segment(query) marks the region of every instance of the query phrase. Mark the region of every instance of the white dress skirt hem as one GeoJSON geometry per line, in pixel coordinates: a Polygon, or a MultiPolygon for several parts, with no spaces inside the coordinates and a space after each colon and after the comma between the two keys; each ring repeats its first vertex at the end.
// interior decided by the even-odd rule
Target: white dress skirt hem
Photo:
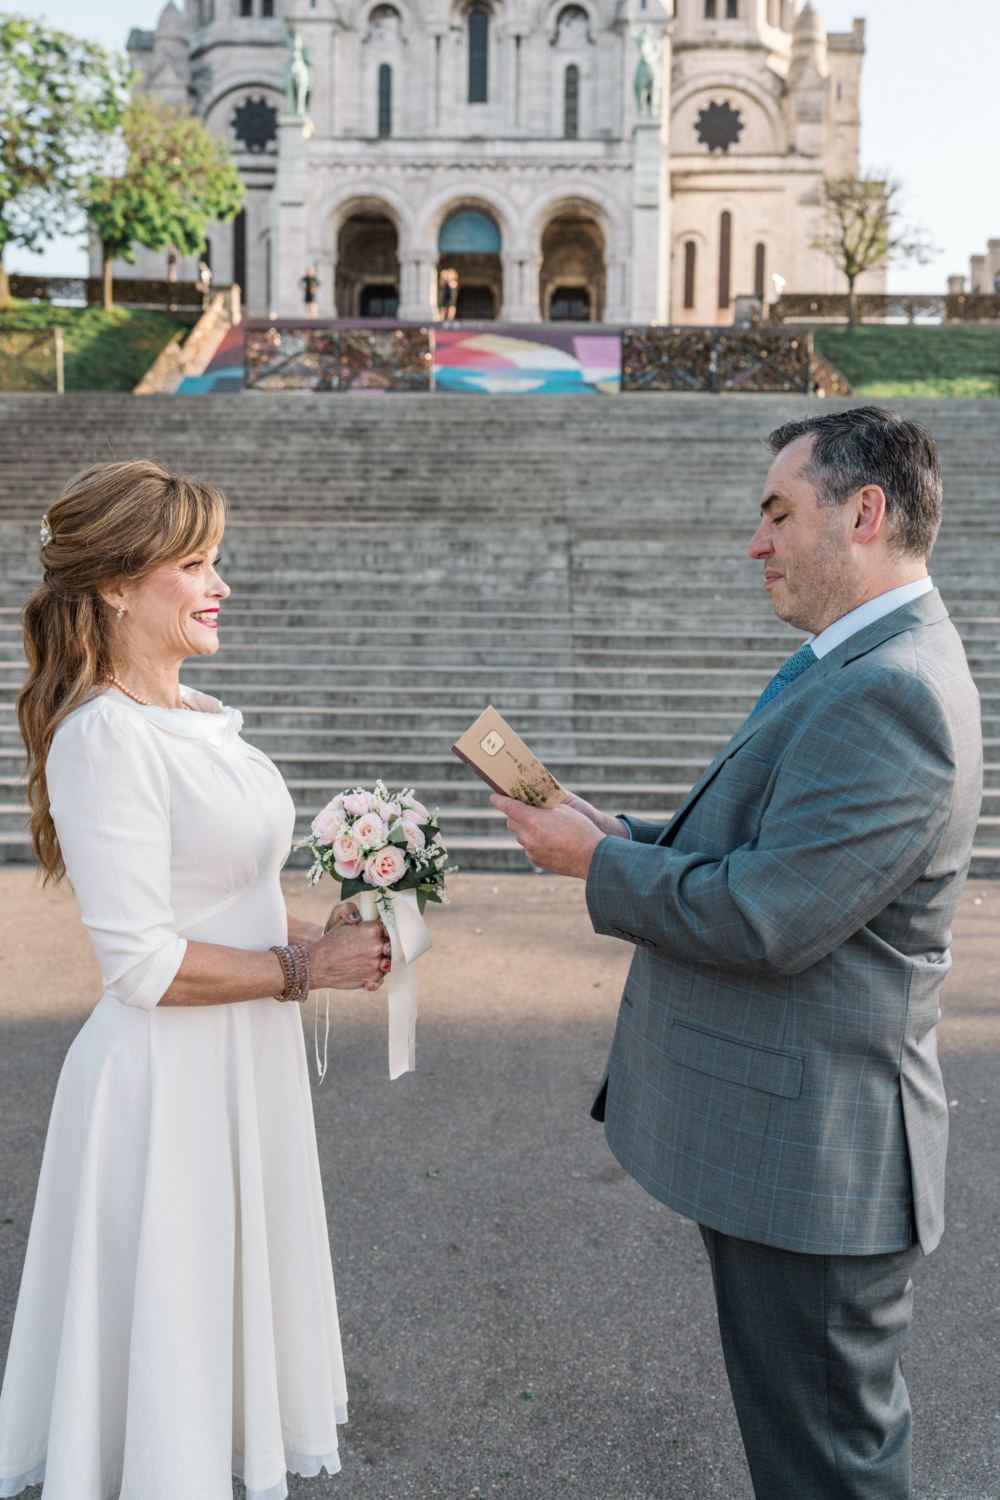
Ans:
{"type": "MultiPolygon", "coordinates": [[[[338,1451],[318,1456],[298,1454],[285,1450],[286,1471],[302,1477],[316,1477],[324,1468],[331,1477],[340,1471],[341,1465],[338,1451]]],[[[8,1479],[0,1479],[0,1500],[11,1500],[27,1487],[44,1483],[46,1465],[44,1461],[28,1472],[8,1479]]],[[[265,1489],[247,1490],[247,1500],[286,1500],[288,1493],[286,1477],[282,1476],[276,1484],[265,1489]]],[[[239,1478],[243,1479],[244,1463],[242,1455],[232,1454],[232,1473],[239,1478]]],[[[337,1407],[337,1425],[345,1425],[348,1419],[346,1407],[337,1407]]]]}

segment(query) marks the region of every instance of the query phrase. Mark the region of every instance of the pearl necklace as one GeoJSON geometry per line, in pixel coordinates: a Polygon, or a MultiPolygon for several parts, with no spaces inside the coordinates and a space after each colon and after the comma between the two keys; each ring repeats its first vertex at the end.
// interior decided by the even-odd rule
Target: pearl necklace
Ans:
{"type": "MultiPolygon", "coordinates": [[[[110,674],[108,681],[124,694],[141,706],[159,706],[148,700],[143,699],[126,687],[114,674],[110,674]]],[[[182,707],[186,709],[190,706],[182,701],[182,707]]]]}

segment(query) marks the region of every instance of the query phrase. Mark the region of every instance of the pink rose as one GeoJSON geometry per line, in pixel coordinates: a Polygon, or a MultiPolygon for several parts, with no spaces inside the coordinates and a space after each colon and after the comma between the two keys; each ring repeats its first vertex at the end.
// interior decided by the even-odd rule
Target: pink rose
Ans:
{"type": "Polygon", "coordinates": [[[408,801],[407,807],[405,811],[407,816],[414,817],[419,823],[426,823],[429,818],[428,810],[416,799],[411,797],[408,801]]]}
{"type": "Polygon", "coordinates": [[[410,852],[421,849],[425,846],[426,839],[417,822],[406,816],[402,816],[400,824],[406,836],[406,847],[410,852]]]}
{"type": "Polygon", "coordinates": [[[388,822],[394,817],[399,817],[402,810],[399,803],[385,800],[381,804],[379,810],[380,815],[384,821],[388,822]]]}
{"type": "Polygon", "coordinates": [[[355,860],[334,859],[334,871],[344,879],[355,879],[362,873],[364,862],[363,856],[359,855],[355,860]]]}
{"type": "Polygon", "coordinates": [[[370,849],[379,849],[386,843],[386,834],[381,818],[375,812],[366,812],[363,816],[359,817],[350,830],[351,836],[359,847],[370,849]]]}
{"type": "Polygon", "coordinates": [[[321,841],[328,844],[332,843],[337,836],[343,821],[342,813],[331,803],[319,813],[313,821],[311,826],[313,834],[321,841]]]}
{"type": "Polygon", "coordinates": [[[352,817],[359,817],[371,811],[374,806],[374,797],[366,791],[359,791],[345,795],[343,804],[345,812],[352,817]]]}
{"type": "Polygon", "coordinates": [[[433,843],[441,847],[442,850],[446,850],[446,845],[439,831],[434,837],[433,843]]]}
{"type": "Polygon", "coordinates": [[[344,832],[333,843],[333,858],[347,862],[358,860],[361,856],[361,849],[357,840],[352,833],[344,832]]]}
{"type": "Polygon", "coordinates": [[[392,886],[403,876],[406,867],[405,858],[397,846],[389,845],[370,856],[365,864],[364,879],[367,884],[385,887],[392,886]]]}

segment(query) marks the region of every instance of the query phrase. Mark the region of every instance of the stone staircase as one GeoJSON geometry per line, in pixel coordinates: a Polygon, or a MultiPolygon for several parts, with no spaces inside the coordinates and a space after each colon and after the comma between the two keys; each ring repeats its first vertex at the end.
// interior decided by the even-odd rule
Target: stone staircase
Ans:
{"type": "MultiPolygon", "coordinates": [[[[681,396],[499,398],[454,396],[336,397],[250,394],[213,397],[0,396],[0,628],[6,641],[0,673],[0,849],[8,859],[27,859],[13,702],[22,671],[17,612],[37,573],[37,526],[42,511],[70,473],[107,455],[155,457],[218,483],[229,495],[232,517],[223,543],[224,573],[232,586],[218,656],[187,663],[183,679],[243,709],[246,736],[274,758],[294,793],[301,829],[336,789],[380,774],[441,806],[445,837],[463,869],[530,869],[488,800],[488,791],[450,752],[450,745],[489,701],[508,718],[563,782],[601,806],[665,818],[748,713],[761,689],[803,637],[776,621],[746,550],[769,457],[760,440],[775,424],[817,407],[803,398],[681,396]]],[[[946,519],[931,570],[962,632],[983,699],[988,784],[973,869],[977,878],[1000,872],[1000,464],[996,402],[901,402],[939,437],[946,480],[946,519]]]]}

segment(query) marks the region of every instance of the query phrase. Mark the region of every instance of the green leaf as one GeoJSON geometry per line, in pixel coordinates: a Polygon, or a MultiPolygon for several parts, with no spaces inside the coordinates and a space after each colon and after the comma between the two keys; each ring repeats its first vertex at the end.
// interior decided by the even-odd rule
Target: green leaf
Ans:
{"type": "Polygon", "coordinates": [[[398,822],[391,827],[388,837],[388,842],[396,845],[406,845],[406,835],[404,830],[398,822]]]}
{"type": "Polygon", "coordinates": [[[342,880],[341,895],[341,899],[345,901],[362,892],[373,889],[361,876],[342,880]]]}

